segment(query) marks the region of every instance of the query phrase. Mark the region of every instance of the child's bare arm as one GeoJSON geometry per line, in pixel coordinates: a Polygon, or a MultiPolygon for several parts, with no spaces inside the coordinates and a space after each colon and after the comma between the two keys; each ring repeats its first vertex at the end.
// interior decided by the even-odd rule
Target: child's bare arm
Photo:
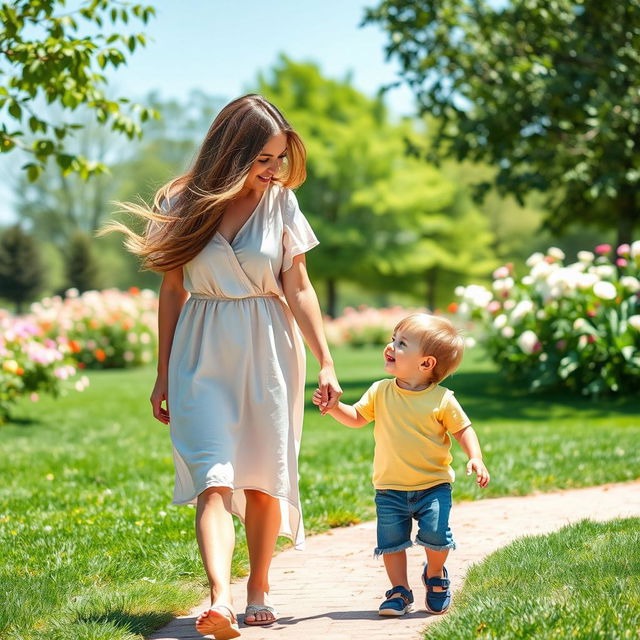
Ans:
{"type": "Polygon", "coordinates": [[[467,476],[475,471],[477,478],[477,482],[482,489],[487,486],[490,480],[490,475],[482,459],[482,454],[478,438],[473,428],[470,426],[453,433],[454,436],[469,459],[467,466],[467,476]]]}
{"type": "MultiPolygon", "coordinates": [[[[339,402],[337,406],[332,409],[330,409],[326,412],[339,422],[348,427],[353,428],[360,428],[366,425],[368,421],[358,413],[354,406],[339,402]]],[[[315,390],[312,400],[313,404],[321,408],[321,399],[320,390],[315,390]]]]}

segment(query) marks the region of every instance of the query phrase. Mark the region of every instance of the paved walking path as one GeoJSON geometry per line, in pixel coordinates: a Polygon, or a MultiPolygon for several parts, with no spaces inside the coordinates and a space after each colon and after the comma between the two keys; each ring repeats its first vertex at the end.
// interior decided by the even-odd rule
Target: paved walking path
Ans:
{"type": "MultiPolygon", "coordinates": [[[[375,523],[369,522],[351,527],[332,530],[326,533],[308,538],[306,551],[299,553],[290,548],[274,557],[271,574],[271,597],[281,616],[278,622],[268,627],[248,627],[241,624],[242,639],[248,640],[384,640],[391,636],[398,640],[419,640],[424,627],[439,618],[424,611],[424,590],[419,579],[424,553],[420,547],[409,549],[410,578],[416,599],[416,611],[401,618],[382,618],[377,615],[377,608],[388,585],[381,560],[373,560],[372,553],[375,543],[375,523]]],[[[492,499],[456,504],[452,510],[451,525],[459,548],[449,555],[447,564],[454,592],[460,589],[469,566],[518,537],[546,533],[583,519],[606,520],[618,517],[640,516],[640,481],[522,497],[492,499]]],[[[186,616],[178,618],[152,636],[149,640],[193,640],[202,637],[194,629],[195,617],[209,605],[206,600],[186,616]]],[[[241,615],[245,602],[245,579],[233,584],[234,601],[241,615]]]]}

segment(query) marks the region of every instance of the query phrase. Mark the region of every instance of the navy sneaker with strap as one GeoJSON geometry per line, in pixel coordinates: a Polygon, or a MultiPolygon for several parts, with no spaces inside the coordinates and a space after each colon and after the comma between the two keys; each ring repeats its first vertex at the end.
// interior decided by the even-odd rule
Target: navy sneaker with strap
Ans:
{"type": "Polygon", "coordinates": [[[427,566],[425,566],[422,576],[422,581],[426,588],[426,593],[425,606],[428,612],[437,615],[445,613],[449,608],[451,604],[451,598],[450,581],[448,578],[448,573],[445,567],[443,567],[444,578],[437,577],[427,578],[427,566]],[[444,589],[443,591],[435,591],[433,587],[438,587],[444,589]]]}
{"type": "Polygon", "coordinates": [[[414,601],[413,595],[411,591],[402,586],[394,586],[384,594],[386,599],[380,606],[378,612],[382,616],[399,616],[403,615],[409,611],[414,601]],[[395,594],[401,594],[397,596],[391,597],[395,594]]]}

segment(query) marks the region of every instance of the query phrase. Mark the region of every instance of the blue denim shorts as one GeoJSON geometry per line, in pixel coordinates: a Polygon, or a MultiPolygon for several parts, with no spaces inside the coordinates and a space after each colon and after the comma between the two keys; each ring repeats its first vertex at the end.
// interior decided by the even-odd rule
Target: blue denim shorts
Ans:
{"type": "Polygon", "coordinates": [[[414,518],[418,523],[418,530],[415,543],[434,550],[455,549],[455,544],[449,524],[449,518],[452,502],[452,488],[448,482],[427,489],[415,491],[408,491],[385,489],[376,490],[375,500],[377,515],[377,546],[374,552],[376,557],[382,554],[399,552],[412,546],[411,538],[412,522],[414,518]]]}

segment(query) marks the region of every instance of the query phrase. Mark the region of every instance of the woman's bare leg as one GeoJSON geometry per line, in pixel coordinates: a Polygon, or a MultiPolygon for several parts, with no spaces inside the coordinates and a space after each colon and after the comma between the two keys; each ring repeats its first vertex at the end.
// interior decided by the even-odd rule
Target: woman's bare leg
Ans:
{"type": "MultiPolygon", "coordinates": [[[[267,598],[269,591],[269,570],[275,547],[281,519],[279,500],[263,492],[255,490],[245,490],[246,504],[245,525],[250,564],[250,573],[247,585],[247,604],[269,604],[267,598]]],[[[267,612],[259,612],[254,616],[248,616],[248,622],[273,620],[273,616],[267,612]]]]}
{"type": "MultiPolygon", "coordinates": [[[[197,499],[196,518],[196,535],[204,568],[209,582],[212,606],[221,605],[232,606],[232,600],[230,586],[231,563],[235,541],[235,534],[231,512],[231,489],[224,487],[211,487],[200,494],[197,499]]],[[[196,622],[196,628],[201,627],[208,616],[208,611],[200,615],[196,622]]]]}

